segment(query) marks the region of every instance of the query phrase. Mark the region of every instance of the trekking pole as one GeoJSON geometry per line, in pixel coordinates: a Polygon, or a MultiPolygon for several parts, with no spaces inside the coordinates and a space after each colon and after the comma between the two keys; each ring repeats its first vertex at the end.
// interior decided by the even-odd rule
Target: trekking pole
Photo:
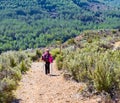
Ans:
{"type": "Polygon", "coordinates": [[[50,65],[50,73],[52,76],[52,62],[50,65]]]}
{"type": "Polygon", "coordinates": [[[45,73],[45,63],[43,61],[43,73],[45,73]]]}

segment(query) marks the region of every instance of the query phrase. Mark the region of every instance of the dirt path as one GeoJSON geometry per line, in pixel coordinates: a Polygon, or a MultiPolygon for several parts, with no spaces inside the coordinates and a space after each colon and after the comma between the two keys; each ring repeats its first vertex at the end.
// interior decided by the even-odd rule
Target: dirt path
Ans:
{"type": "Polygon", "coordinates": [[[78,93],[78,90],[84,85],[81,83],[77,83],[73,81],[66,81],[63,77],[61,72],[57,70],[56,69],[55,63],[52,64],[52,71],[51,76],[45,75],[43,71],[43,66],[45,65],[41,62],[37,63],[32,63],[32,67],[31,68],[23,77],[18,88],[18,89],[15,94],[16,94],[18,100],[14,103],[98,103],[94,100],[89,101],[89,99],[87,100],[82,100],[82,99],[78,93]]]}

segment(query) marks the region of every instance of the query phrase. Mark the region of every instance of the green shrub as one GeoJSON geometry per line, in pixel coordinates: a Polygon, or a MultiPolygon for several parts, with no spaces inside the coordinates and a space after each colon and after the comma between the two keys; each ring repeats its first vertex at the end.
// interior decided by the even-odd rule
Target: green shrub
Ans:
{"type": "Polygon", "coordinates": [[[22,73],[24,73],[29,70],[29,69],[26,64],[25,61],[22,61],[20,64],[20,69],[22,73]]]}
{"type": "Polygon", "coordinates": [[[42,52],[40,50],[36,50],[36,57],[37,55],[39,59],[42,55],[42,52]]]}
{"type": "MultiPolygon", "coordinates": [[[[113,39],[112,38],[108,38],[110,40],[107,40],[107,38],[102,38],[104,37],[100,38],[99,37],[99,41],[94,40],[94,35],[91,43],[87,43],[87,40],[83,45],[82,43],[83,47],[84,48],[76,49],[76,51],[70,51],[69,49],[69,52],[65,51],[63,53],[64,57],[63,59],[62,68],[66,69],[73,77],[75,80],[80,81],[86,82],[87,84],[92,85],[93,85],[96,90],[100,92],[104,91],[109,93],[114,92],[115,92],[115,90],[120,90],[120,55],[120,51],[119,50],[113,51],[110,46],[109,41],[113,39]],[[105,45],[100,45],[103,44],[105,45]],[[114,91],[113,90],[114,88],[114,91]]],[[[58,66],[62,64],[61,63],[58,59],[58,66]]],[[[86,38],[89,39],[89,37],[86,38]]]]}
{"type": "Polygon", "coordinates": [[[112,31],[113,35],[114,34],[118,32],[115,30],[112,31]]]}
{"type": "Polygon", "coordinates": [[[64,63],[63,58],[63,56],[62,55],[58,55],[56,58],[56,62],[57,64],[58,70],[61,70],[63,66],[63,61],[64,63]]]}
{"type": "Polygon", "coordinates": [[[93,77],[92,77],[94,85],[97,90],[102,92],[103,90],[107,92],[111,92],[109,91],[111,90],[113,86],[115,81],[114,80],[114,72],[111,70],[114,68],[109,68],[113,65],[108,63],[109,64],[105,63],[107,62],[101,61],[97,63],[96,64],[95,69],[93,73],[93,77]]]}
{"type": "Polygon", "coordinates": [[[30,57],[32,61],[38,61],[39,59],[40,57],[41,59],[42,53],[40,50],[36,50],[36,53],[34,53],[28,56],[30,57]]]}
{"type": "Polygon", "coordinates": [[[17,64],[14,58],[12,57],[10,57],[10,65],[11,67],[15,67],[17,64]]]}
{"type": "Polygon", "coordinates": [[[8,78],[4,78],[1,82],[2,91],[7,91],[8,92],[12,90],[15,90],[16,89],[16,85],[17,85],[15,80],[8,78]]]}
{"type": "Polygon", "coordinates": [[[14,96],[12,92],[7,92],[5,91],[3,92],[4,91],[0,92],[0,103],[9,103],[13,100],[14,96]]]}
{"type": "Polygon", "coordinates": [[[50,52],[54,59],[58,56],[57,55],[61,54],[60,53],[60,51],[57,47],[56,49],[52,49],[51,52],[50,52]]]}
{"type": "Polygon", "coordinates": [[[39,57],[36,55],[32,55],[31,58],[32,61],[34,61],[38,60],[39,57]]]}
{"type": "Polygon", "coordinates": [[[20,80],[22,76],[21,71],[19,68],[20,67],[15,67],[13,68],[12,69],[13,73],[12,76],[15,81],[19,81],[20,80]]]}
{"type": "Polygon", "coordinates": [[[17,85],[17,84],[13,79],[5,78],[1,81],[0,82],[0,103],[10,103],[14,96],[13,95],[12,90],[15,90],[17,85]]]}
{"type": "Polygon", "coordinates": [[[63,66],[65,69],[66,67],[68,71],[71,72],[72,75],[75,80],[80,81],[87,81],[89,77],[88,73],[89,69],[89,66],[92,65],[92,61],[91,59],[91,64],[89,63],[88,65],[88,60],[87,60],[85,55],[80,53],[79,56],[77,52],[74,52],[70,54],[69,55],[66,60],[66,58],[65,58],[63,66]],[[74,55],[74,53],[76,54],[78,55],[74,55]]]}
{"type": "Polygon", "coordinates": [[[72,38],[68,40],[67,43],[68,45],[72,45],[76,44],[75,40],[73,39],[75,38],[72,38]]]}
{"type": "Polygon", "coordinates": [[[9,51],[11,52],[2,53],[0,56],[0,103],[10,103],[14,96],[13,93],[13,89],[14,91],[17,87],[18,83],[21,78],[22,73],[27,71],[30,66],[29,63],[30,65],[30,60],[27,55],[23,52],[15,52],[9,51]]]}

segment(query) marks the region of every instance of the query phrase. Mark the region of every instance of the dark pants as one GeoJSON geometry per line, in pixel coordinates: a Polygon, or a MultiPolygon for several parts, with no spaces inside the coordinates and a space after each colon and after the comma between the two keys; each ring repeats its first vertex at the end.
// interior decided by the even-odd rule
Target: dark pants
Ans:
{"type": "Polygon", "coordinates": [[[49,74],[50,72],[50,62],[46,62],[45,67],[45,74],[49,74]]]}

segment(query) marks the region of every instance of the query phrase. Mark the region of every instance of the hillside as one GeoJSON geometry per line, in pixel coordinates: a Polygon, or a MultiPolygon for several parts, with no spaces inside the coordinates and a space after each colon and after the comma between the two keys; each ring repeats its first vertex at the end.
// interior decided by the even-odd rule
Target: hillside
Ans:
{"type": "MultiPolygon", "coordinates": [[[[65,0],[67,1],[61,0],[30,0],[13,0],[0,0],[0,48],[0,52],[1,52],[9,50],[15,50],[31,48],[35,48],[42,47],[48,45],[56,44],[56,41],[61,41],[63,42],[69,39],[69,38],[77,36],[81,31],[91,29],[102,29],[119,28],[120,26],[120,13],[119,8],[108,7],[107,2],[107,1],[87,0],[65,0]]],[[[109,0],[108,2],[112,4],[113,0],[109,0]]]]}
{"type": "Polygon", "coordinates": [[[116,7],[120,8],[120,1],[116,0],[103,0],[103,2],[107,5],[114,7],[116,7]]]}
{"type": "Polygon", "coordinates": [[[56,103],[74,102],[89,103],[96,103],[100,102],[109,103],[115,103],[113,102],[119,103],[120,99],[120,42],[120,29],[112,30],[92,30],[82,32],[80,35],[74,38],[70,39],[63,44],[61,44],[62,50],[60,53],[60,48],[52,47],[50,52],[55,59],[55,61],[51,66],[51,75],[44,75],[44,63],[39,60],[44,49],[39,49],[35,50],[15,51],[11,51],[0,54],[0,103],[10,103],[13,99],[13,103],[27,103],[32,102],[39,103],[43,102],[56,103]]]}
{"type": "MultiPolygon", "coordinates": [[[[65,77],[74,79],[75,80],[78,82],[83,82],[87,84],[87,88],[86,89],[80,90],[80,92],[84,97],[89,98],[89,100],[95,96],[102,98],[103,99],[101,100],[105,102],[100,102],[102,103],[119,103],[120,101],[120,78],[119,80],[120,72],[120,30],[100,30],[96,31],[84,31],[81,35],[76,37],[76,38],[69,39],[66,43],[63,44],[63,49],[62,53],[58,56],[57,55],[56,62],[57,60],[58,69],[66,71],[66,73],[65,77]]],[[[91,103],[93,102],[88,102],[91,103]]],[[[94,102],[97,103],[99,102],[94,102]]]]}

